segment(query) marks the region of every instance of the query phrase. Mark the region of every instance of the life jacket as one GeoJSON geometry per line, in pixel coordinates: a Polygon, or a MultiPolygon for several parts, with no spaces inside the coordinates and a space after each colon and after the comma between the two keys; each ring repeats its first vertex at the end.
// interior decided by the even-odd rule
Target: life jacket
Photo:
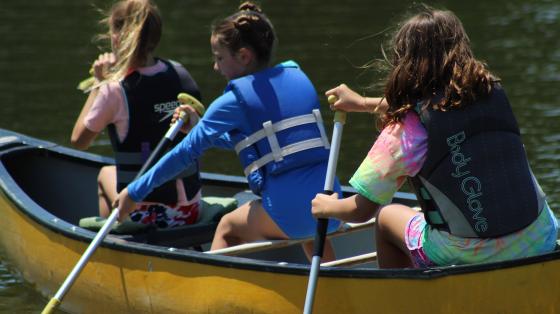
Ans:
{"type": "Polygon", "coordinates": [[[523,229],[535,220],[543,207],[545,197],[529,166],[517,123],[508,100],[502,88],[496,84],[489,96],[457,109],[451,109],[444,111],[434,110],[428,105],[419,110],[420,118],[428,133],[428,150],[425,162],[421,170],[411,181],[427,222],[434,228],[445,230],[454,235],[462,237],[491,238],[499,237],[523,229]]]}
{"type": "Polygon", "coordinates": [[[263,185],[267,175],[277,175],[293,169],[328,160],[330,145],[324,127],[319,108],[319,103],[315,88],[307,77],[295,62],[288,61],[278,65],[250,75],[235,79],[229,82],[226,91],[232,91],[240,104],[244,114],[248,117],[250,132],[246,134],[240,131],[231,131],[230,135],[235,145],[235,150],[239,157],[252,190],[258,194],[263,185]]]}
{"type": "MultiPolygon", "coordinates": [[[[184,92],[179,77],[172,64],[165,60],[157,59],[166,63],[166,70],[151,76],[145,76],[136,71],[129,74],[120,82],[129,114],[129,123],[128,132],[124,140],[120,142],[114,123],[108,126],[109,134],[114,152],[117,171],[117,190],[120,191],[133,181],[145,162],[169,128],[174,109],[180,104],[176,97],[180,92],[184,92]]],[[[177,189],[175,180],[171,180],[156,189],[145,198],[144,202],[155,202],[167,204],[177,204],[177,189]]],[[[185,170],[176,178],[182,178],[187,199],[192,199],[200,189],[201,185],[198,162],[185,170]]],[[[184,134],[180,133],[175,138],[173,146],[183,138],[184,134]]]]}

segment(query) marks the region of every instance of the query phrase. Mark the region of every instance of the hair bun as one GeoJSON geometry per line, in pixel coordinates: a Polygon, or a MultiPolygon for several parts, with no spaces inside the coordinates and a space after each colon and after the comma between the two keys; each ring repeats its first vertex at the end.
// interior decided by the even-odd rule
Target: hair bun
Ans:
{"type": "Polygon", "coordinates": [[[250,27],[251,24],[259,21],[259,17],[255,15],[246,14],[242,14],[233,22],[235,26],[235,27],[241,30],[250,30],[251,26],[250,27]]]}
{"type": "Polygon", "coordinates": [[[262,13],[262,11],[260,7],[254,3],[250,1],[246,1],[241,4],[240,5],[238,9],[240,11],[251,11],[255,12],[262,13]]]}

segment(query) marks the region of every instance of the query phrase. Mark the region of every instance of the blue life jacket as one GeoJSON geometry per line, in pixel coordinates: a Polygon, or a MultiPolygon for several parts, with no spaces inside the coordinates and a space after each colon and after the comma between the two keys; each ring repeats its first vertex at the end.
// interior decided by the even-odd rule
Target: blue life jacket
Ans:
{"type": "Polygon", "coordinates": [[[250,124],[250,134],[245,134],[240,131],[229,132],[235,145],[235,149],[244,168],[244,172],[248,179],[251,189],[258,194],[262,188],[267,175],[277,175],[293,169],[328,160],[330,145],[324,127],[319,108],[320,104],[314,87],[311,82],[295,62],[287,61],[276,66],[230,81],[225,91],[233,91],[240,105],[250,124]]]}
{"type": "Polygon", "coordinates": [[[433,110],[429,105],[419,109],[421,120],[428,133],[428,150],[425,162],[420,172],[411,181],[427,221],[434,228],[445,230],[454,235],[463,237],[492,238],[503,236],[522,229],[532,223],[538,216],[544,205],[545,197],[529,166],[517,123],[505,93],[497,83],[489,96],[457,109],[450,109],[446,111],[433,110]]]}
{"type": "MultiPolygon", "coordinates": [[[[113,124],[108,126],[109,134],[115,155],[115,160],[117,171],[117,191],[124,189],[136,176],[145,162],[169,128],[173,111],[180,104],[176,96],[181,92],[186,92],[190,94],[199,95],[198,90],[186,91],[182,88],[180,79],[172,64],[166,60],[158,59],[166,64],[168,70],[149,76],[142,75],[136,71],[126,76],[121,82],[121,86],[124,92],[125,100],[129,113],[129,128],[125,139],[121,142],[113,124]]],[[[175,180],[171,180],[156,189],[145,198],[144,202],[155,202],[167,204],[177,204],[177,190],[175,180]]],[[[198,163],[195,163],[176,178],[182,178],[187,199],[191,199],[200,191],[201,184],[198,163]]],[[[185,134],[179,133],[175,138],[173,146],[183,138],[185,134]]]]}

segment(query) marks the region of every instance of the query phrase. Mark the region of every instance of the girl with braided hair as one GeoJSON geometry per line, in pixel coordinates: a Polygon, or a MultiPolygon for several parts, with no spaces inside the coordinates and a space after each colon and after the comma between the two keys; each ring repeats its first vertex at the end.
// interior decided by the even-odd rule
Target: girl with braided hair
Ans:
{"type": "MultiPolygon", "coordinates": [[[[225,18],[213,26],[210,40],[214,61],[214,69],[229,81],[223,95],[214,100],[205,115],[178,146],[167,154],[146,174],[128,186],[119,196],[120,213],[127,213],[155,187],[169,179],[196,160],[207,149],[213,146],[236,150],[251,188],[261,198],[244,204],[220,220],[210,249],[214,250],[257,240],[305,238],[314,235],[317,221],[311,215],[310,202],[314,195],[322,190],[328,162],[329,144],[321,118],[317,93],[309,79],[295,62],[287,61],[271,67],[271,61],[276,41],[274,27],[258,6],[249,1],[240,5],[238,12],[225,18]]],[[[341,222],[331,219],[328,232],[336,230],[341,222]]],[[[324,260],[334,258],[331,247],[327,245],[324,260]]],[[[335,191],[341,192],[337,181],[335,191]]],[[[306,254],[311,249],[305,244],[306,254]]]]}

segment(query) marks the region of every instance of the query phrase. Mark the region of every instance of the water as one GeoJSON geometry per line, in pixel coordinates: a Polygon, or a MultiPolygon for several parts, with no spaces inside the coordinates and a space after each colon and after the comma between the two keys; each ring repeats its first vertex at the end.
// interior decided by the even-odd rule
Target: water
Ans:
{"type": "MultiPolygon", "coordinates": [[[[88,69],[99,51],[91,39],[100,28],[96,23],[99,16],[94,6],[106,8],[109,1],[94,1],[30,0],[26,1],[4,0],[0,6],[0,33],[3,44],[0,50],[0,127],[67,145],[73,125],[86,98],[74,88],[86,76],[88,69]]],[[[553,208],[560,209],[560,171],[558,167],[560,157],[560,95],[558,91],[560,76],[560,2],[553,0],[498,0],[492,1],[475,0],[471,1],[438,1],[441,5],[454,11],[461,18],[470,37],[476,56],[489,64],[491,70],[501,78],[518,120],[531,164],[553,208]]],[[[296,59],[310,77],[320,93],[342,82],[369,95],[379,95],[380,89],[366,88],[381,78],[376,72],[359,67],[381,56],[379,47],[385,38],[387,28],[399,20],[409,6],[408,1],[368,0],[333,1],[310,0],[263,1],[263,8],[275,25],[280,41],[276,60],[296,59]]],[[[212,71],[209,44],[209,25],[214,19],[227,15],[235,9],[236,1],[215,0],[181,1],[158,1],[164,20],[164,34],[158,52],[160,56],[174,59],[184,64],[199,83],[206,103],[219,95],[225,85],[224,79],[212,71]]],[[[369,149],[377,134],[372,116],[365,114],[350,114],[344,132],[338,172],[343,182],[347,181],[369,149]]],[[[38,312],[45,303],[10,265],[6,256],[0,250],[0,313],[38,312]]],[[[203,159],[203,170],[231,174],[241,174],[241,167],[233,154],[226,159],[221,151],[210,151],[203,159]]],[[[91,151],[104,154],[110,154],[106,134],[96,142],[91,151]]],[[[326,100],[322,97],[324,119],[330,122],[332,115],[327,109],[326,100]]]]}

